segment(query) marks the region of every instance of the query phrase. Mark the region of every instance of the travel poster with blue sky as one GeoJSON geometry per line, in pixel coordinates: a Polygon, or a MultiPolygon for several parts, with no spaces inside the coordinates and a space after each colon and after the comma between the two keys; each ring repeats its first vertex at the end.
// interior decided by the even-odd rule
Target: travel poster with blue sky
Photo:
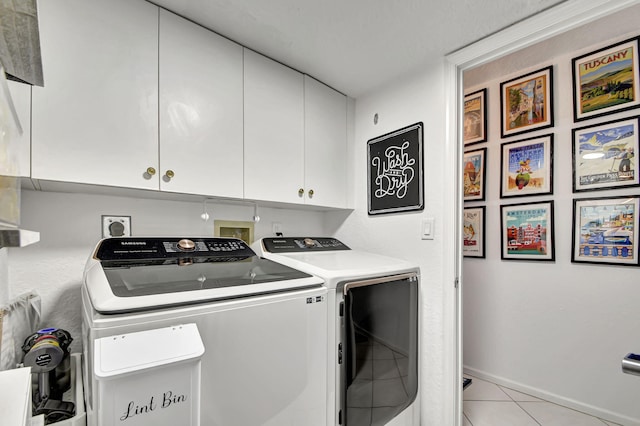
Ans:
{"type": "Polygon", "coordinates": [[[578,199],[574,201],[574,212],[577,216],[574,220],[574,232],[573,261],[581,261],[637,265],[638,261],[637,245],[638,231],[637,223],[638,197],[619,197],[621,198],[578,199]]]}
{"type": "Polygon", "coordinates": [[[547,135],[542,137],[502,144],[502,197],[551,193],[551,159],[553,139],[553,135],[547,135]]]}
{"type": "Polygon", "coordinates": [[[574,152],[574,191],[636,185],[639,183],[638,178],[636,154],[638,150],[638,131],[639,117],[635,117],[625,120],[605,123],[598,125],[573,130],[574,152]]]}

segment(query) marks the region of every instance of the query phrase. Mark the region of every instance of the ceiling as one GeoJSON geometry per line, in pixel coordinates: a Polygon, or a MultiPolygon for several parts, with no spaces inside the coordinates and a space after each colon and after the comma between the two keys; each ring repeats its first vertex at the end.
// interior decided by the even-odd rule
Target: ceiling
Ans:
{"type": "Polygon", "coordinates": [[[272,0],[151,0],[156,4],[214,31],[238,43],[309,75],[353,98],[359,97],[392,81],[417,72],[439,58],[565,0],[272,0]]]}

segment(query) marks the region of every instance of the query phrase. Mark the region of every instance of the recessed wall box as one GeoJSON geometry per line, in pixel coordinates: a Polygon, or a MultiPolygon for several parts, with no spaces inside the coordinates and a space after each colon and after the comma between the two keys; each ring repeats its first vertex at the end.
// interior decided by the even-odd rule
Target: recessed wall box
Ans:
{"type": "Polygon", "coordinates": [[[131,236],[131,216],[112,216],[102,215],[102,238],[117,237],[126,237],[131,236]]]}

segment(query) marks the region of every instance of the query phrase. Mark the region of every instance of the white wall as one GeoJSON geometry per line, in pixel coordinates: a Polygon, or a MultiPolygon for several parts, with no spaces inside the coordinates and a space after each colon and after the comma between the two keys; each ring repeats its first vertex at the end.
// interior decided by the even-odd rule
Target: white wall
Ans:
{"type": "MultiPolygon", "coordinates": [[[[206,223],[200,218],[203,208],[203,202],[172,201],[111,196],[52,192],[22,191],[22,228],[40,231],[40,242],[23,248],[9,249],[9,297],[13,298],[27,291],[34,290],[42,296],[42,327],[58,327],[68,330],[75,338],[71,348],[72,352],[81,351],[80,335],[81,314],[80,288],[85,263],[101,236],[101,214],[131,216],[133,236],[213,236],[213,220],[230,220],[251,221],[253,216],[253,206],[207,202],[207,210],[211,218],[206,223]]],[[[281,222],[284,235],[325,235],[324,213],[319,212],[269,208],[260,207],[259,212],[261,219],[255,226],[255,239],[271,235],[273,221],[281,222]]]]}
{"type": "Polygon", "coordinates": [[[487,202],[466,203],[466,206],[487,205],[486,259],[465,258],[463,271],[464,341],[464,361],[465,371],[521,391],[538,396],[627,425],[640,424],[640,407],[638,400],[639,379],[621,372],[620,363],[623,356],[630,351],[640,351],[638,303],[640,299],[639,273],[637,268],[571,263],[572,199],[640,193],[638,188],[572,194],[572,129],[617,118],[640,114],[639,110],[573,124],[571,58],[638,34],[637,27],[640,8],[635,7],[583,28],[578,29],[465,73],[466,92],[488,87],[489,142],[470,146],[468,150],[487,146],[487,202]],[[555,127],[509,139],[511,141],[551,132],[555,133],[553,195],[512,199],[500,199],[500,143],[500,113],[499,83],[548,65],[554,65],[555,93],[555,127]],[[552,263],[540,262],[504,261],[500,258],[500,205],[555,199],[555,239],[556,261],[552,263]]]}
{"type": "Polygon", "coordinates": [[[420,307],[421,311],[421,350],[420,359],[421,425],[453,425],[452,392],[449,383],[453,383],[447,369],[448,362],[454,355],[445,348],[445,333],[443,319],[446,310],[445,301],[446,286],[443,275],[443,251],[444,239],[450,237],[443,234],[443,204],[446,197],[442,190],[443,185],[445,149],[444,144],[445,123],[444,108],[444,73],[443,62],[435,62],[432,67],[417,75],[398,82],[357,100],[355,114],[355,135],[350,153],[353,174],[354,212],[346,219],[338,214],[329,214],[329,230],[334,230],[337,237],[356,248],[402,258],[413,262],[421,267],[420,307]],[[424,123],[424,157],[425,209],[421,212],[367,216],[367,167],[366,141],[420,121],[424,123]],[[421,240],[421,220],[426,217],[435,218],[435,240],[421,240]],[[375,112],[379,117],[378,125],[372,123],[375,112]]]}

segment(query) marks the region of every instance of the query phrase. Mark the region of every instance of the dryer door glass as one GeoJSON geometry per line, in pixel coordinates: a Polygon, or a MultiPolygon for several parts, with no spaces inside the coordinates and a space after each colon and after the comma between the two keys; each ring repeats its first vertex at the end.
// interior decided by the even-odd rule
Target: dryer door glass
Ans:
{"type": "Polygon", "coordinates": [[[345,387],[341,393],[344,399],[342,407],[347,426],[383,425],[399,414],[415,400],[418,388],[418,277],[414,274],[349,283],[345,285],[345,311],[344,332],[346,351],[344,358],[343,381],[345,387]]]}

